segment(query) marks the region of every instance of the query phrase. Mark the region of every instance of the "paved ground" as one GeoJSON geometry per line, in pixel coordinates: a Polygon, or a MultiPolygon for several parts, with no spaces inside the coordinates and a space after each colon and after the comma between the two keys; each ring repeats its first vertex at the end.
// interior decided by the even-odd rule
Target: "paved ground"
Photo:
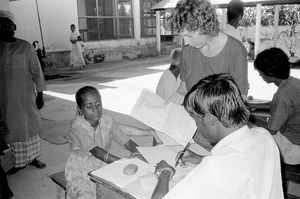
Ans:
{"type": "MultiPolygon", "coordinates": [[[[41,112],[45,130],[41,144],[42,151],[41,158],[47,165],[47,169],[39,170],[30,166],[16,174],[8,177],[9,184],[15,194],[14,199],[49,199],[55,198],[56,188],[54,184],[49,178],[50,174],[63,170],[65,165],[69,150],[65,137],[69,128],[70,120],[74,117],[76,108],[74,97],[75,92],[81,87],[85,85],[91,85],[98,88],[103,98],[103,105],[107,113],[113,115],[126,133],[134,137],[139,144],[143,145],[147,145],[151,144],[151,137],[149,137],[149,128],[127,116],[131,109],[141,90],[144,88],[154,91],[157,83],[163,70],[167,68],[169,64],[167,55],[160,57],[139,59],[132,61],[128,61],[109,63],[102,63],[93,65],[83,70],[69,71],[62,70],[54,72],[50,71],[46,73],[52,77],[56,75],[68,76],[62,79],[54,79],[47,81],[48,86],[48,90],[45,94],[45,106],[41,112]]],[[[250,89],[249,94],[261,99],[271,99],[275,90],[275,86],[264,83],[258,75],[257,71],[253,70],[253,64],[249,61],[249,75],[250,89]]],[[[124,156],[128,155],[117,146],[115,152],[124,156]]],[[[291,74],[300,78],[300,70],[294,70],[291,74]]],[[[7,170],[10,165],[6,165],[7,170]]]]}

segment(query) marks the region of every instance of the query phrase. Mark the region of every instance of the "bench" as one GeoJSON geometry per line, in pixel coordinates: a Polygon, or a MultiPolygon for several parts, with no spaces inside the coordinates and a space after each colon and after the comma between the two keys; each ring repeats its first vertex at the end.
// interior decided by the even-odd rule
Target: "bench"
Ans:
{"type": "Polygon", "coordinates": [[[55,173],[51,175],[50,176],[51,180],[57,185],[57,190],[56,197],[57,199],[61,199],[61,198],[65,199],[67,194],[66,189],[66,187],[65,172],[63,171],[55,173]]]}
{"type": "Polygon", "coordinates": [[[299,199],[299,197],[295,196],[292,195],[287,193],[288,180],[289,181],[290,181],[300,185],[300,164],[296,165],[292,165],[284,164],[283,162],[282,166],[282,170],[283,184],[285,194],[288,199],[294,199],[298,198],[299,199]]]}

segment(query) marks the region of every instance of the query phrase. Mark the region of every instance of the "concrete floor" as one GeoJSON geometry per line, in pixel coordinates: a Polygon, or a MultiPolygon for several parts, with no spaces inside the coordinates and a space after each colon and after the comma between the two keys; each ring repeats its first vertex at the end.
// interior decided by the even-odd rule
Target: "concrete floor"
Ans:
{"type": "MultiPolygon", "coordinates": [[[[42,117],[47,127],[46,132],[46,140],[42,140],[41,145],[42,150],[40,159],[47,164],[47,168],[41,170],[28,166],[27,168],[12,176],[8,176],[8,180],[11,188],[15,195],[12,199],[52,199],[56,197],[56,188],[54,183],[50,180],[49,175],[64,169],[69,150],[64,138],[67,127],[63,123],[70,120],[74,117],[76,108],[74,97],[75,92],[81,87],[85,85],[91,85],[97,87],[102,95],[103,107],[118,118],[118,122],[136,139],[139,144],[147,146],[151,143],[145,126],[133,122],[135,127],[129,126],[126,129],[126,124],[132,122],[126,115],[129,113],[137,98],[140,91],[144,88],[154,91],[161,74],[169,65],[168,56],[158,57],[111,63],[102,63],[90,66],[84,70],[70,71],[57,71],[61,74],[69,75],[68,78],[52,80],[47,81],[48,89],[45,93],[45,106],[41,112],[42,117]],[[143,134],[143,136],[135,136],[135,134],[143,134]]],[[[249,94],[260,99],[271,99],[276,89],[275,85],[266,85],[253,68],[253,63],[249,62],[249,79],[250,87],[249,94]]],[[[300,78],[300,70],[294,70],[291,75],[300,78]]],[[[116,148],[115,152],[125,156],[126,154],[116,148]]],[[[49,71],[48,75],[54,75],[54,72],[49,71]]],[[[7,164],[5,169],[10,168],[7,164]]]]}

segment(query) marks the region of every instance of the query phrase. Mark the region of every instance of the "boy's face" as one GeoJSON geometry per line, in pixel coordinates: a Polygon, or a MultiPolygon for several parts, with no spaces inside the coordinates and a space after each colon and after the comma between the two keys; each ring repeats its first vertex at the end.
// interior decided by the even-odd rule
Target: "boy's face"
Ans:
{"type": "Polygon", "coordinates": [[[94,124],[99,121],[102,116],[102,103],[100,94],[95,92],[91,92],[89,93],[88,93],[83,96],[82,97],[83,101],[82,106],[79,110],[84,117],[90,124],[94,124]]]}

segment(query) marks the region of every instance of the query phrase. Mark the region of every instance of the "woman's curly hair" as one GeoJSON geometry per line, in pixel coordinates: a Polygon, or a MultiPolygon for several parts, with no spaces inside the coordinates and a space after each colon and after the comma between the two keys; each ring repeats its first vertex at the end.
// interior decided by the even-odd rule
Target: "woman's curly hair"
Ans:
{"type": "Polygon", "coordinates": [[[215,9],[208,0],[180,0],[177,4],[172,13],[168,19],[170,25],[173,32],[179,33],[185,29],[189,31],[193,31],[200,30],[200,33],[213,36],[217,36],[220,30],[219,23],[215,9]]]}

